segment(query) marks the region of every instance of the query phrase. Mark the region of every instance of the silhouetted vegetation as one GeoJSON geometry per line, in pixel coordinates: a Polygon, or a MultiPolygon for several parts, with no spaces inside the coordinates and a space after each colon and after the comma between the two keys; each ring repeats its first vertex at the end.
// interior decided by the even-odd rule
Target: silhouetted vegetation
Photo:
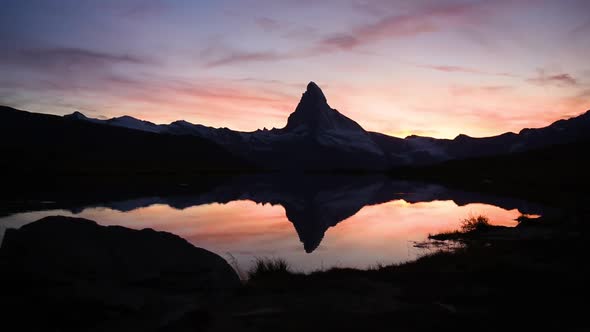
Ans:
{"type": "Polygon", "coordinates": [[[451,325],[454,331],[493,331],[505,327],[544,330],[557,328],[563,330],[586,326],[584,310],[579,304],[586,300],[581,290],[586,288],[589,264],[578,256],[588,239],[584,233],[572,231],[580,216],[570,215],[537,218],[534,223],[512,227],[487,226],[486,218],[467,218],[467,233],[460,230],[460,234],[476,234],[483,245],[465,246],[453,251],[441,251],[426,255],[416,261],[397,265],[380,265],[375,268],[363,271],[354,269],[338,268],[315,272],[308,275],[284,272],[275,274],[270,278],[248,282],[239,304],[252,297],[257,299],[255,307],[274,307],[274,312],[256,312],[247,318],[253,329],[297,331],[312,323],[316,329],[329,328],[342,330],[377,329],[389,326],[394,322],[397,330],[428,331],[451,325]]]}
{"type": "Polygon", "coordinates": [[[461,225],[461,230],[464,232],[468,232],[481,230],[486,229],[490,227],[489,219],[485,216],[483,215],[479,215],[477,216],[470,216],[462,220],[461,225]]]}
{"type": "Polygon", "coordinates": [[[235,257],[235,256],[228,252],[229,253],[226,253],[227,258],[226,259],[230,265],[234,270],[237,274],[240,280],[244,281],[248,279],[248,274],[243,270],[235,257]]]}
{"type": "Polygon", "coordinates": [[[292,273],[289,263],[285,260],[281,258],[257,258],[254,265],[248,272],[248,277],[250,280],[257,279],[261,279],[275,277],[283,275],[287,275],[292,273]]]}
{"type": "Polygon", "coordinates": [[[429,239],[434,240],[440,241],[453,240],[461,240],[474,233],[483,232],[491,229],[495,226],[491,226],[489,218],[483,215],[471,215],[461,220],[461,225],[459,230],[453,230],[429,235],[429,239]]]}
{"type": "MultiPolygon", "coordinates": [[[[7,272],[0,274],[0,283],[11,285],[0,299],[0,307],[8,319],[19,321],[19,326],[56,330],[81,330],[79,317],[84,317],[86,323],[103,322],[109,317],[124,319],[131,317],[137,321],[151,323],[160,311],[175,307],[190,310],[182,316],[167,316],[159,322],[171,330],[203,330],[203,318],[211,330],[298,331],[310,326],[316,329],[352,330],[389,328],[394,324],[397,330],[428,331],[451,325],[454,331],[494,331],[507,326],[513,328],[566,330],[586,327],[584,302],[589,270],[585,250],[588,240],[587,226],[588,214],[580,211],[570,212],[521,221],[515,228],[488,226],[487,218],[477,216],[466,219],[464,235],[471,235],[485,245],[468,245],[453,251],[437,252],[405,264],[389,265],[380,264],[368,270],[337,268],[305,274],[292,271],[285,259],[259,259],[249,274],[250,279],[234,293],[212,302],[206,297],[193,298],[174,283],[161,283],[161,278],[185,278],[183,271],[170,275],[159,275],[133,283],[108,284],[104,287],[116,287],[116,292],[90,288],[81,293],[77,287],[64,296],[63,291],[70,281],[59,283],[63,268],[55,269],[57,281],[47,282],[37,275],[27,276],[34,281],[7,272]],[[111,293],[116,305],[108,306],[98,300],[111,293]],[[150,292],[151,303],[146,307],[140,305],[145,297],[143,292],[150,292]],[[160,303],[158,295],[170,302],[160,303]],[[33,316],[38,319],[24,319],[33,316]]],[[[39,236],[49,242],[55,237],[41,231],[39,236]]],[[[80,262],[92,266],[80,253],[73,253],[71,257],[81,257],[80,262]]],[[[67,272],[80,279],[72,264],[67,272]]],[[[138,255],[144,252],[130,245],[129,250],[138,255]]],[[[81,273],[82,277],[94,280],[95,274],[81,273]]],[[[12,250],[17,255],[27,255],[27,250],[12,250]]],[[[58,239],[63,248],[71,243],[63,239],[58,239]]],[[[88,251],[93,254],[99,246],[90,245],[88,251]]],[[[111,258],[120,263],[121,252],[111,258]]],[[[151,268],[151,262],[145,257],[146,268],[151,268]]],[[[159,252],[147,243],[145,247],[159,252]]],[[[8,261],[0,259],[0,267],[8,261]]],[[[86,241],[77,235],[77,241],[86,241]]],[[[95,282],[105,282],[103,277],[95,282]]],[[[119,242],[126,244],[125,237],[119,242]]]]}

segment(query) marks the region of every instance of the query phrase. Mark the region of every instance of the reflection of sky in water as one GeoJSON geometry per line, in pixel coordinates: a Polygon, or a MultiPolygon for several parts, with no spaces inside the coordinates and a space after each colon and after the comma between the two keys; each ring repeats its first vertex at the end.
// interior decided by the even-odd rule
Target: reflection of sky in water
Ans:
{"type": "MultiPolygon", "coordinates": [[[[283,206],[260,205],[250,201],[234,201],[227,204],[208,204],[178,210],[162,204],[157,204],[127,212],[114,211],[108,208],[89,208],[74,216],[94,220],[103,225],[119,225],[131,228],[152,228],[177,234],[195,245],[217,253],[227,258],[229,253],[236,258],[241,269],[248,269],[255,257],[279,257],[287,259],[296,270],[305,271],[336,266],[365,268],[378,263],[396,263],[414,259],[422,252],[412,246],[412,241],[422,241],[431,233],[457,229],[460,225],[461,219],[471,215],[485,214],[493,224],[512,226],[520,214],[518,210],[507,210],[487,204],[470,204],[458,207],[453,201],[438,201],[410,204],[403,200],[396,200],[387,203],[364,207],[355,215],[328,229],[319,247],[311,254],[306,254],[292,223],[287,219],[283,206]]],[[[70,212],[59,209],[39,212],[22,213],[0,219],[1,227],[18,227],[47,215],[74,215],[70,212]]]]}

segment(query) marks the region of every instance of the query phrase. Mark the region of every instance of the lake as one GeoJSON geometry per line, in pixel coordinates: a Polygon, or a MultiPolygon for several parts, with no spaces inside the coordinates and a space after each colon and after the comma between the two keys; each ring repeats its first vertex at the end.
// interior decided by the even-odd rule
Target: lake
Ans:
{"type": "Polygon", "coordinates": [[[426,241],[429,234],[458,229],[463,219],[472,215],[486,215],[494,225],[516,226],[515,219],[522,214],[542,214],[543,208],[523,201],[482,194],[451,190],[439,185],[401,181],[380,177],[337,177],[309,176],[294,177],[274,176],[249,176],[193,194],[190,190],[180,194],[143,196],[112,200],[104,194],[89,201],[73,203],[69,200],[53,200],[51,195],[29,208],[19,209],[0,218],[0,238],[6,228],[16,228],[46,216],[63,215],[91,219],[102,225],[118,225],[136,229],[151,228],[176,234],[193,244],[221,255],[242,271],[247,271],[257,258],[285,258],[295,271],[307,272],[334,267],[368,268],[377,264],[399,263],[413,260],[426,252],[413,246],[416,242],[426,241]]]}

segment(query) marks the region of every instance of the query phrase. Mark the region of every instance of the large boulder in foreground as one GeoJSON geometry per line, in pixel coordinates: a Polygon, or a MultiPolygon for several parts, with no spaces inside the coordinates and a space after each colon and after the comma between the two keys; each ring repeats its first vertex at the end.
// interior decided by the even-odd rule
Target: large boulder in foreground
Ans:
{"type": "Polygon", "coordinates": [[[118,226],[101,226],[90,220],[57,216],[44,218],[20,228],[7,230],[0,251],[1,282],[12,286],[0,302],[0,308],[16,315],[23,314],[35,316],[34,320],[19,321],[24,323],[67,330],[84,330],[88,328],[103,330],[124,330],[128,328],[146,330],[163,328],[179,321],[185,322],[187,315],[191,317],[205,313],[216,303],[222,303],[225,296],[240,285],[238,276],[228,263],[218,255],[192,245],[185,240],[173,234],[146,229],[134,230],[118,226]]]}

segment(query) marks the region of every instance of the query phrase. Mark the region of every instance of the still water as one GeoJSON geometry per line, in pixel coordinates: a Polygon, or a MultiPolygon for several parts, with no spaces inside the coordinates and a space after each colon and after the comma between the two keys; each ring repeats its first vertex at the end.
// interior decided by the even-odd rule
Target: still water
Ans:
{"type": "Polygon", "coordinates": [[[345,186],[324,186],[310,190],[294,190],[283,187],[254,186],[250,185],[238,190],[233,186],[194,196],[172,197],[146,197],[129,200],[95,204],[74,209],[51,209],[52,202],[47,202],[49,208],[17,213],[0,218],[1,234],[5,228],[16,228],[46,216],[55,215],[74,216],[93,220],[102,225],[118,225],[136,229],[151,228],[180,236],[196,246],[215,252],[235,264],[243,271],[248,271],[256,258],[271,257],[286,259],[294,270],[305,272],[333,267],[347,267],[366,268],[379,264],[399,263],[415,259],[425,251],[412,246],[416,242],[424,241],[430,234],[459,228],[462,219],[472,215],[486,214],[494,225],[515,226],[517,217],[524,213],[530,213],[531,206],[523,202],[507,201],[498,198],[450,191],[442,187],[433,185],[371,182],[345,186]]]}

